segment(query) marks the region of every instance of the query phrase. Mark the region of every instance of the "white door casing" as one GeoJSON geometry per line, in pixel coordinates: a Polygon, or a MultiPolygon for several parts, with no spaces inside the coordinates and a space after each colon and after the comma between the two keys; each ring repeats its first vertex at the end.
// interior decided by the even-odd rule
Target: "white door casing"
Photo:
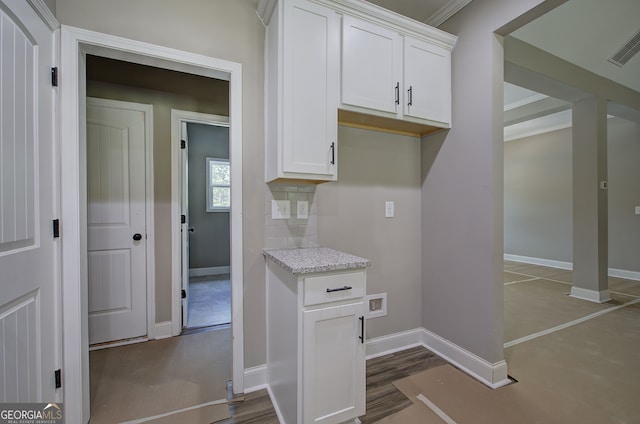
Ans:
{"type": "Polygon", "coordinates": [[[180,149],[180,195],[181,215],[185,218],[181,226],[181,279],[182,283],[181,285],[184,295],[182,298],[182,320],[181,327],[184,328],[188,325],[189,303],[189,227],[188,200],[189,196],[188,191],[188,144],[187,121],[180,121],[180,128],[181,142],[185,140],[185,147],[180,149]]]}
{"type": "Polygon", "coordinates": [[[88,98],[87,103],[87,226],[89,317],[89,343],[93,344],[138,337],[147,335],[147,286],[146,263],[147,250],[146,197],[146,163],[145,156],[147,136],[145,132],[152,115],[152,106],[111,100],[88,98]]]}
{"type": "MultiPolygon", "coordinates": [[[[232,309],[234,325],[232,329],[233,371],[233,388],[235,393],[244,391],[243,287],[242,220],[242,64],[236,63],[129,39],[63,25],[61,29],[61,67],[65,71],[60,73],[60,138],[61,180],[65,190],[61,192],[61,216],[64,223],[65,242],[62,246],[62,297],[65,307],[62,312],[65,383],[63,387],[65,400],[65,412],[68,422],[88,422],[90,413],[90,401],[88,371],[87,277],[86,266],[86,223],[83,219],[87,196],[84,188],[85,116],[85,54],[90,54],[230,81],[230,140],[231,156],[237,158],[235,171],[232,199],[237,215],[232,221],[232,267],[235,271],[232,280],[232,309]]],[[[172,290],[179,289],[179,270],[174,265],[175,257],[172,250],[172,290]]],[[[172,220],[179,218],[176,199],[172,199],[172,220]]],[[[179,315],[179,304],[172,303],[172,320],[179,315]]],[[[179,240],[179,226],[172,230],[172,240],[179,240]]],[[[172,193],[176,192],[178,184],[174,181],[172,164],[172,193]]]]}
{"type": "Polygon", "coordinates": [[[55,65],[53,29],[41,19],[29,3],[23,0],[0,0],[0,155],[0,358],[0,402],[59,402],[62,398],[61,390],[55,390],[54,373],[61,361],[59,291],[59,240],[53,237],[52,220],[57,218],[58,169],[55,158],[57,153],[56,124],[54,120],[54,107],[57,97],[51,81],[51,67],[55,65]]]}

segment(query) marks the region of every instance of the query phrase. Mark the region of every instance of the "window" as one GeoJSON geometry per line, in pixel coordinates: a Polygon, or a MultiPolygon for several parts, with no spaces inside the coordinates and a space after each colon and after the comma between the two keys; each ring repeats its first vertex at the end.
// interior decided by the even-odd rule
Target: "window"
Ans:
{"type": "Polygon", "coordinates": [[[230,165],[229,160],[224,159],[206,158],[207,170],[207,212],[229,211],[230,207],[230,165]]]}

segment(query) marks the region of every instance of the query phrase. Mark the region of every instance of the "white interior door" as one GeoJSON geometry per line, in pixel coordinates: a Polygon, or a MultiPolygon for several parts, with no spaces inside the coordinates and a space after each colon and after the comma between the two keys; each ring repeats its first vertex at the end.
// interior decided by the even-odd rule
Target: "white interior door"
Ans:
{"type": "Polygon", "coordinates": [[[107,101],[99,99],[87,99],[87,227],[88,249],[89,305],[89,343],[93,344],[147,335],[146,226],[145,203],[145,113],[125,102],[107,101]]]}
{"type": "Polygon", "coordinates": [[[59,261],[57,241],[52,236],[52,221],[56,216],[57,171],[55,163],[53,110],[55,99],[50,77],[50,70],[54,63],[52,33],[25,0],[0,0],[0,156],[0,402],[53,402],[61,400],[61,393],[57,393],[54,384],[54,372],[60,361],[59,299],[57,294],[59,261]]]}
{"type": "Polygon", "coordinates": [[[182,329],[188,326],[189,287],[189,225],[188,202],[188,145],[187,122],[181,120],[181,141],[184,141],[184,149],[181,145],[180,156],[180,178],[181,182],[180,186],[181,194],[181,217],[183,217],[181,225],[181,275],[182,297],[182,329]]]}

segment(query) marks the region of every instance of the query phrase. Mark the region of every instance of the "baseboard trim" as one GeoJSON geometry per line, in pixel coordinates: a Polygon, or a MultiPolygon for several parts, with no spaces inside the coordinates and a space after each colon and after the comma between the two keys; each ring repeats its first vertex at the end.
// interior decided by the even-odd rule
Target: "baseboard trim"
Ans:
{"type": "Polygon", "coordinates": [[[506,360],[502,360],[495,363],[491,363],[481,358],[476,355],[428,330],[422,328],[422,342],[424,346],[475,378],[484,384],[492,388],[499,388],[509,383],[506,360]]]}
{"type": "Polygon", "coordinates": [[[445,339],[423,328],[419,328],[405,331],[368,340],[366,346],[367,360],[404,350],[417,346],[423,346],[464,371],[486,385],[492,388],[502,387],[510,382],[508,378],[506,361],[502,360],[496,363],[491,363],[445,339]]]}
{"type": "Polygon", "coordinates": [[[571,298],[572,297],[597,303],[603,303],[607,302],[611,300],[609,290],[598,291],[572,286],[570,294],[571,298]]]}
{"type": "Polygon", "coordinates": [[[259,390],[267,388],[267,364],[257,366],[244,369],[244,393],[250,393],[259,390]]]}
{"type": "Polygon", "coordinates": [[[504,259],[506,260],[530,264],[539,265],[568,270],[572,270],[573,266],[572,262],[568,262],[552,260],[540,258],[530,257],[508,254],[504,254],[504,259]]]}
{"type": "MultiPolygon", "coordinates": [[[[504,259],[517,262],[539,265],[568,270],[573,270],[573,262],[568,262],[558,261],[539,258],[530,257],[508,254],[504,254],[504,259]]],[[[640,272],[613,268],[608,268],[608,276],[640,281],[640,272]]]]}
{"type": "Polygon", "coordinates": [[[189,268],[189,277],[194,277],[225,274],[230,274],[230,266],[221,266],[219,267],[193,268],[189,268]]]}
{"type": "Polygon", "coordinates": [[[285,423],[282,413],[278,405],[272,392],[271,387],[267,384],[266,388],[277,416],[279,424],[280,423],[285,423]]]}
{"type": "Polygon", "coordinates": [[[161,339],[168,338],[173,336],[172,331],[172,321],[165,321],[163,322],[156,323],[154,328],[153,333],[150,338],[155,339],[161,339]]]}
{"type": "Polygon", "coordinates": [[[390,354],[418,346],[422,345],[421,336],[421,328],[400,332],[367,340],[366,345],[366,358],[367,360],[390,354]]]}
{"type": "Polygon", "coordinates": [[[624,270],[612,268],[608,268],[608,275],[614,277],[622,278],[631,280],[640,281],[640,272],[624,270]]]}

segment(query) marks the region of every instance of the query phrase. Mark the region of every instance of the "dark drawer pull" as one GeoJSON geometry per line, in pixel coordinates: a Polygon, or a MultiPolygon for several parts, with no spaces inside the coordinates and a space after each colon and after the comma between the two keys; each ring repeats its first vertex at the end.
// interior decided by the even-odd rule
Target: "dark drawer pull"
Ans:
{"type": "Polygon", "coordinates": [[[328,293],[340,291],[350,290],[353,288],[350,286],[346,286],[346,285],[340,288],[335,288],[333,289],[327,288],[326,291],[328,293]]]}

